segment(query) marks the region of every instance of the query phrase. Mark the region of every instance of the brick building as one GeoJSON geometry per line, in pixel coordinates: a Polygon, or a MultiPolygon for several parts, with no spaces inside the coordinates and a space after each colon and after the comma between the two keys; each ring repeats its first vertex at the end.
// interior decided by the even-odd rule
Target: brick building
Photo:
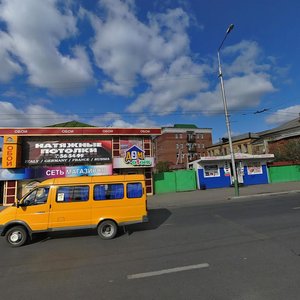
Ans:
{"type": "Polygon", "coordinates": [[[187,167],[187,163],[198,159],[206,155],[206,147],[212,144],[212,128],[199,128],[195,125],[191,124],[176,124],[172,127],[163,127],[160,136],[155,137],[154,142],[155,151],[156,163],[163,162],[169,162],[169,169],[183,169],[187,167]]]}
{"type": "Polygon", "coordinates": [[[15,197],[19,197],[28,191],[40,181],[48,178],[82,176],[122,174],[144,174],[146,179],[146,194],[153,194],[153,187],[152,170],[154,166],[154,158],[152,142],[152,137],[161,134],[161,128],[98,128],[74,121],[41,128],[0,128],[0,136],[3,136],[3,150],[0,159],[0,205],[8,205],[14,203],[15,197]]]}

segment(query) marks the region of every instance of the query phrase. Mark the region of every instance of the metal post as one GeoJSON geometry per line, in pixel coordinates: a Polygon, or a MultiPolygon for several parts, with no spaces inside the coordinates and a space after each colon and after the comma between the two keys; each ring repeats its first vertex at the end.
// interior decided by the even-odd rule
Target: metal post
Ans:
{"type": "Polygon", "coordinates": [[[226,38],[229,33],[233,28],[233,24],[231,24],[228,28],[226,32],[226,34],[219,48],[217,53],[218,59],[218,63],[219,73],[218,78],[219,76],[220,80],[222,95],[226,124],[228,134],[228,138],[230,150],[231,160],[233,170],[234,184],[235,192],[235,196],[239,196],[239,189],[237,175],[235,163],[234,151],[232,143],[231,132],[229,117],[225,92],[225,90],[222,71],[221,67],[220,54],[220,50],[226,38]]]}

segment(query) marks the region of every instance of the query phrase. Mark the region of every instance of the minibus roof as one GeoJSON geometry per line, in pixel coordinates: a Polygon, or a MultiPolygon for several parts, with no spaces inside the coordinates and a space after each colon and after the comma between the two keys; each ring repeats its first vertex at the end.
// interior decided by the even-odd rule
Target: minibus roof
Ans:
{"type": "Polygon", "coordinates": [[[145,176],[142,174],[131,174],[127,175],[114,175],[92,176],[84,176],[74,177],[56,178],[48,179],[44,181],[41,182],[41,185],[48,185],[69,184],[78,184],[101,183],[119,182],[136,181],[141,181],[145,180],[145,176]]]}

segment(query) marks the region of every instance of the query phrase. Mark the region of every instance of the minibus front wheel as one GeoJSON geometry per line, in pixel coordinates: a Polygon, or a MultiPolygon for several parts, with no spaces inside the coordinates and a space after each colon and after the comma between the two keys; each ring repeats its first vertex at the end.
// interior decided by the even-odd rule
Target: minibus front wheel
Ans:
{"type": "Polygon", "coordinates": [[[111,220],[103,220],[98,226],[97,231],[100,238],[105,239],[112,239],[116,236],[117,232],[117,226],[115,222],[111,220]]]}
{"type": "Polygon", "coordinates": [[[19,247],[25,244],[28,238],[28,234],[26,230],[23,226],[14,226],[7,231],[6,235],[6,239],[10,246],[13,247],[19,247]]]}

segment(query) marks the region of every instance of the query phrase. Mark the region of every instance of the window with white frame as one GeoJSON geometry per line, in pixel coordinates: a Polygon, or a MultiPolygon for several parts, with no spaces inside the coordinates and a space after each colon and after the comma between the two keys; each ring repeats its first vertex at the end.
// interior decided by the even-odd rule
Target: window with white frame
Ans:
{"type": "Polygon", "coordinates": [[[220,175],[220,171],[218,165],[206,165],[203,167],[204,173],[204,177],[219,177],[220,175]]]}

